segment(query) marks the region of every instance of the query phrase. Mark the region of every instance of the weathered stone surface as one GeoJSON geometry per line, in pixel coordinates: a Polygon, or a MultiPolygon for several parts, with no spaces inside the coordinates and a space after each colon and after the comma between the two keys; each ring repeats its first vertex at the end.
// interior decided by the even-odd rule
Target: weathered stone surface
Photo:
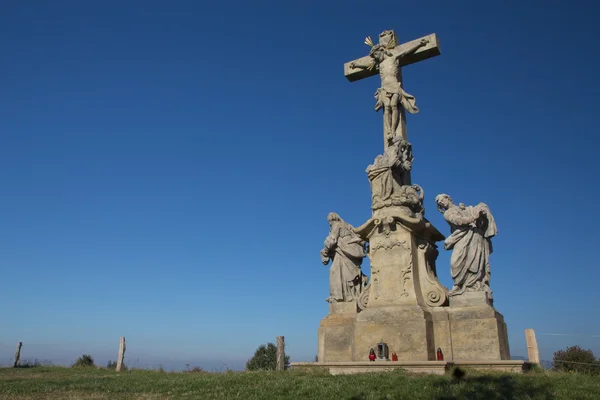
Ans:
{"type": "Polygon", "coordinates": [[[348,313],[350,314],[336,314],[325,317],[321,322],[318,332],[318,361],[346,361],[354,359],[353,353],[354,349],[354,329],[356,314],[348,313]]]}
{"type": "Polygon", "coordinates": [[[340,302],[330,303],[329,308],[331,314],[353,314],[353,317],[357,312],[357,304],[355,300],[345,302],[340,302]]]}
{"type": "Polygon", "coordinates": [[[375,204],[382,203],[375,208],[392,205],[391,203],[384,203],[396,193],[402,185],[410,185],[402,175],[403,171],[411,171],[414,158],[412,154],[412,147],[410,143],[399,136],[394,136],[391,145],[385,150],[383,155],[378,155],[375,159],[373,164],[368,166],[366,171],[371,182],[371,189],[375,204]]]}
{"type": "Polygon", "coordinates": [[[445,361],[452,361],[453,359],[452,342],[449,315],[445,307],[437,307],[431,309],[430,312],[432,317],[433,327],[433,333],[434,349],[441,348],[443,355],[445,361]]]}
{"type": "Polygon", "coordinates": [[[485,306],[492,306],[492,300],[488,292],[480,291],[476,292],[464,292],[460,294],[456,295],[450,296],[449,301],[450,307],[462,307],[485,306]]]}
{"type": "Polygon", "coordinates": [[[441,375],[445,374],[448,370],[455,366],[460,367],[461,369],[508,373],[522,373],[530,368],[532,364],[521,360],[502,360],[500,361],[459,361],[455,362],[447,361],[416,361],[380,362],[382,363],[361,361],[353,362],[291,362],[291,368],[298,369],[327,368],[332,375],[382,372],[387,372],[396,369],[401,369],[413,373],[419,373],[441,375]]]}
{"type": "Polygon", "coordinates": [[[390,354],[396,352],[400,361],[425,361],[434,359],[433,323],[430,315],[417,305],[413,306],[395,306],[368,308],[358,314],[355,326],[355,339],[354,343],[355,351],[354,361],[368,360],[369,349],[375,346],[381,340],[388,345],[390,354]]]}
{"type": "Polygon", "coordinates": [[[387,343],[391,352],[395,352],[401,360],[425,361],[434,359],[434,334],[431,314],[425,311],[429,307],[433,307],[445,304],[447,299],[446,290],[437,280],[435,268],[436,251],[434,241],[444,237],[423,218],[410,218],[396,209],[398,217],[373,218],[354,231],[359,237],[370,242],[369,253],[371,264],[372,277],[368,287],[363,294],[368,293],[368,305],[357,315],[354,301],[330,303],[330,315],[322,320],[319,332],[319,360],[328,361],[368,360],[368,352],[381,340],[387,343]]]}
{"type": "Polygon", "coordinates": [[[374,45],[369,37],[364,42],[372,47],[369,56],[345,64],[345,74],[351,81],[365,77],[372,76],[371,71],[378,71],[381,79],[381,86],[375,93],[376,102],[375,110],[384,109],[384,134],[386,145],[390,143],[393,136],[399,136],[403,139],[407,139],[405,123],[405,111],[414,114],[419,112],[416,102],[415,97],[405,92],[402,86],[402,76],[401,67],[410,63],[410,59],[418,52],[432,56],[437,55],[430,51],[426,53],[426,49],[437,49],[437,38],[426,37],[398,46],[398,40],[393,30],[385,30],[379,36],[379,43],[374,45]],[[435,45],[430,47],[432,39],[436,41],[435,45]],[[368,71],[361,74],[360,71],[368,71]]]}
{"type": "Polygon", "coordinates": [[[369,239],[370,244],[369,251],[371,266],[371,280],[369,298],[369,308],[392,305],[408,305],[417,304],[413,278],[414,265],[412,236],[410,231],[394,220],[389,221],[382,221],[382,229],[375,232],[369,239]]]}
{"type": "Polygon", "coordinates": [[[415,237],[415,243],[417,246],[416,272],[415,277],[419,294],[420,304],[424,307],[439,307],[447,305],[448,301],[448,291],[439,281],[437,275],[436,261],[439,253],[437,247],[433,241],[420,237],[415,237]]]}
{"type": "Polygon", "coordinates": [[[447,240],[426,218],[423,206],[424,192],[420,186],[412,184],[410,174],[413,162],[412,149],[406,134],[405,112],[418,113],[415,98],[403,90],[401,68],[418,55],[433,54],[438,45],[435,35],[398,46],[394,31],[383,31],[376,46],[369,38],[366,42],[372,47],[369,56],[346,64],[344,73],[351,81],[379,73],[381,85],[375,94],[376,101],[375,110],[384,110],[384,150],[367,169],[372,195],[372,218],[356,229],[333,213],[328,216],[331,229],[321,254],[324,265],[332,261],[330,277],[330,313],[322,320],[319,329],[319,365],[327,365],[333,373],[350,373],[393,368],[394,362],[367,362],[369,351],[382,341],[388,345],[390,354],[396,353],[401,363],[425,370],[438,371],[455,363],[475,367],[515,370],[525,363],[510,363],[506,325],[503,316],[494,309],[489,286],[490,275],[489,256],[492,252],[491,239],[497,232],[494,219],[488,207],[482,203],[476,206],[454,205],[449,195],[435,197],[438,207],[451,227],[451,235],[447,240]],[[445,249],[452,250],[451,271],[455,286],[449,291],[438,280],[436,264],[439,241],[444,241],[445,249]],[[359,267],[368,250],[372,275],[368,282],[359,267]],[[444,353],[444,362],[433,365],[438,347],[444,353]]]}
{"type": "Polygon", "coordinates": [[[451,335],[453,359],[467,361],[496,360],[510,360],[510,353],[508,341],[507,328],[503,316],[493,308],[488,306],[479,306],[481,307],[448,308],[451,335]]]}
{"type": "Polygon", "coordinates": [[[361,226],[355,229],[358,235],[369,241],[369,256],[371,264],[371,280],[363,295],[368,294],[367,307],[363,307],[363,301],[358,301],[361,308],[369,308],[394,305],[401,305],[430,307],[446,305],[447,291],[438,281],[435,263],[437,256],[437,250],[434,242],[444,238],[426,219],[409,217],[400,208],[388,207],[383,209],[371,219],[361,226]]]}
{"type": "Polygon", "coordinates": [[[461,369],[481,371],[491,372],[514,373],[522,373],[529,370],[532,364],[522,360],[498,360],[494,361],[488,360],[484,361],[456,361],[452,363],[452,366],[460,367],[461,369]]]}
{"type": "Polygon", "coordinates": [[[317,367],[328,369],[331,375],[350,374],[364,373],[387,372],[396,369],[401,369],[413,373],[442,375],[450,368],[447,362],[428,361],[424,361],[405,362],[401,361],[395,362],[390,361],[376,362],[370,362],[358,361],[356,362],[318,362],[314,363],[298,362],[291,363],[292,368],[297,369],[309,369],[317,367]]]}
{"type": "Polygon", "coordinates": [[[332,264],[330,270],[330,296],[325,300],[329,302],[341,302],[356,301],[360,295],[365,278],[361,271],[361,265],[364,258],[367,255],[365,247],[366,242],[357,235],[354,231],[354,227],[344,221],[335,213],[330,213],[327,218],[330,226],[330,232],[324,242],[324,248],[320,251],[322,263],[326,266],[331,260],[332,264]]]}
{"type": "Polygon", "coordinates": [[[492,292],[490,288],[490,269],[489,258],[492,251],[491,238],[497,234],[495,221],[487,205],[483,203],[474,206],[466,206],[462,203],[456,206],[448,194],[439,194],[435,199],[439,211],[443,213],[445,219],[451,227],[451,234],[444,242],[445,249],[453,250],[451,258],[451,274],[455,285],[449,293],[450,296],[459,295],[466,292],[477,292],[482,291],[487,293],[491,300],[492,292]]]}
{"type": "Polygon", "coordinates": [[[534,330],[530,328],[525,330],[526,339],[528,351],[528,358],[531,363],[540,364],[539,348],[538,347],[537,341],[534,330]]]}
{"type": "Polygon", "coordinates": [[[355,361],[367,360],[369,350],[382,340],[388,344],[390,353],[395,352],[400,360],[419,361],[434,360],[434,327],[431,315],[427,310],[431,307],[445,305],[447,301],[447,289],[442,286],[437,279],[435,264],[437,253],[434,241],[444,237],[424,218],[409,217],[397,208],[389,207],[380,211],[390,213],[383,217],[375,217],[354,230],[362,237],[369,241],[369,255],[371,263],[371,280],[364,294],[368,294],[368,301],[356,318],[354,348],[355,361]]]}
{"type": "Polygon", "coordinates": [[[410,171],[412,167],[413,156],[410,143],[399,136],[394,136],[389,147],[385,151],[383,155],[378,155],[372,164],[367,167],[366,171],[370,182],[372,194],[372,210],[375,211],[387,207],[394,206],[401,207],[404,212],[413,217],[417,216],[421,218],[424,214],[423,199],[424,193],[421,187],[417,185],[411,185],[410,171]]]}
{"type": "MultiPolygon", "coordinates": [[[[437,56],[441,54],[439,42],[437,35],[433,33],[418,39],[413,40],[399,45],[397,51],[401,52],[403,48],[410,48],[421,42],[422,39],[427,39],[427,44],[419,48],[412,53],[406,55],[400,59],[400,66],[402,67],[437,56]]],[[[378,71],[374,69],[363,69],[351,68],[351,63],[360,64],[368,64],[371,57],[368,55],[356,60],[347,62],[344,65],[344,76],[351,82],[377,75],[378,71]]]]}
{"type": "Polygon", "coordinates": [[[353,350],[354,328],[357,312],[357,304],[355,300],[346,302],[335,302],[329,304],[330,314],[325,317],[321,321],[318,333],[318,357],[319,361],[345,361],[353,359],[353,350]]]}

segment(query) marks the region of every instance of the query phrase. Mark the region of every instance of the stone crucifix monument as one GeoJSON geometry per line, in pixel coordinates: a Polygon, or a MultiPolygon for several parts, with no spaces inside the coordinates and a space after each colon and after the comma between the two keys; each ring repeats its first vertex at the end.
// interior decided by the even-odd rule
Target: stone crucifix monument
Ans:
{"type": "Polygon", "coordinates": [[[447,239],[425,218],[424,191],[419,185],[412,183],[413,150],[407,136],[406,113],[415,114],[419,112],[415,97],[403,89],[402,67],[441,54],[435,33],[400,45],[392,29],[380,33],[377,45],[368,36],[364,42],[371,47],[369,55],[344,64],[344,75],[351,82],[379,74],[380,86],[375,93],[375,111],[383,110],[384,149],[365,170],[370,185],[372,218],[355,228],[333,212],[327,217],[331,229],[321,252],[321,261],[330,268],[329,314],[321,322],[318,334],[318,361],[323,362],[352,362],[369,361],[369,352],[381,342],[388,346],[390,354],[395,353],[400,361],[435,361],[437,348],[442,350],[445,360],[490,361],[509,359],[507,332],[503,317],[493,306],[490,279],[491,238],[496,234],[496,224],[489,209],[484,203],[474,207],[454,205],[449,195],[437,195],[436,204],[451,228],[451,234],[447,239]],[[437,243],[443,241],[445,249],[453,251],[450,271],[455,284],[450,291],[438,281],[436,262],[438,251],[437,243]],[[370,258],[371,275],[368,279],[360,268],[366,255],[370,258]]]}

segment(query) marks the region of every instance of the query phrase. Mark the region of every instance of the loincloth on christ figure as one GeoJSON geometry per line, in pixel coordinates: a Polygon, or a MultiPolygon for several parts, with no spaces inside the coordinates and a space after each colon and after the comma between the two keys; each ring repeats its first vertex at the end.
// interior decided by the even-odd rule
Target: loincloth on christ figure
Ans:
{"type": "Polygon", "coordinates": [[[374,96],[377,101],[375,107],[375,111],[377,111],[382,108],[383,108],[385,104],[388,103],[392,106],[391,102],[394,94],[398,94],[398,101],[402,106],[405,110],[411,114],[415,114],[420,111],[416,105],[416,100],[414,96],[409,94],[403,90],[399,83],[398,87],[391,90],[388,88],[378,88],[374,95],[374,96]],[[388,101],[386,102],[384,98],[387,98],[388,101]]]}

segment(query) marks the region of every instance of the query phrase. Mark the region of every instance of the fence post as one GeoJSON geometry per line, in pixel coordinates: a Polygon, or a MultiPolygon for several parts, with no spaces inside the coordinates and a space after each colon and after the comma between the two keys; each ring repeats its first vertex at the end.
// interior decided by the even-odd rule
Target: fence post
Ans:
{"type": "Polygon", "coordinates": [[[528,353],[529,362],[533,363],[540,364],[539,350],[534,330],[532,329],[526,329],[525,331],[528,353]]]}
{"type": "Polygon", "coordinates": [[[117,372],[121,371],[123,364],[124,355],[126,350],[126,346],[125,337],[121,337],[120,340],[119,350],[117,363],[116,370],[117,372]]]}
{"type": "Polygon", "coordinates": [[[276,370],[279,371],[283,371],[285,368],[285,348],[284,337],[282,336],[278,336],[277,339],[277,359],[276,370]]]}
{"type": "Polygon", "coordinates": [[[18,365],[20,358],[20,353],[22,345],[22,342],[18,342],[17,347],[16,345],[16,350],[14,359],[14,363],[13,367],[17,369],[18,365]]]}

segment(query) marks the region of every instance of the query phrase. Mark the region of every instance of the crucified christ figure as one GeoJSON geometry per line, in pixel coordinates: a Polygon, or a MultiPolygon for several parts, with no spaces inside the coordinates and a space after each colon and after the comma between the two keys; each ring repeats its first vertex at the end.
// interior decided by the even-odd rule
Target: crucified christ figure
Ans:
{"type": "Polygon", "coordinates": [[[404,136],[400,125],[402,109],[400,107],[412,114],[416,114],[419,110],[416,105],[415,97],[405,92],[402,87],[401,78],[401,58],[412,53],[429,42],[427,39],[422,39],[412,46],[405,48],[396,49],[396,43],[395,36],[393,31],[384,31],[379,36],[379,44],[373,45],[369,55],[371,59],[370,64],[361,64],[354,62],[350,63],[350,68],[372,69],[378,68],[381,80],[381,87],[376,91],[375,96],[376,100],[375,111],[384,108],[384,132],[389,142],[395,135],[404,136]]]}

